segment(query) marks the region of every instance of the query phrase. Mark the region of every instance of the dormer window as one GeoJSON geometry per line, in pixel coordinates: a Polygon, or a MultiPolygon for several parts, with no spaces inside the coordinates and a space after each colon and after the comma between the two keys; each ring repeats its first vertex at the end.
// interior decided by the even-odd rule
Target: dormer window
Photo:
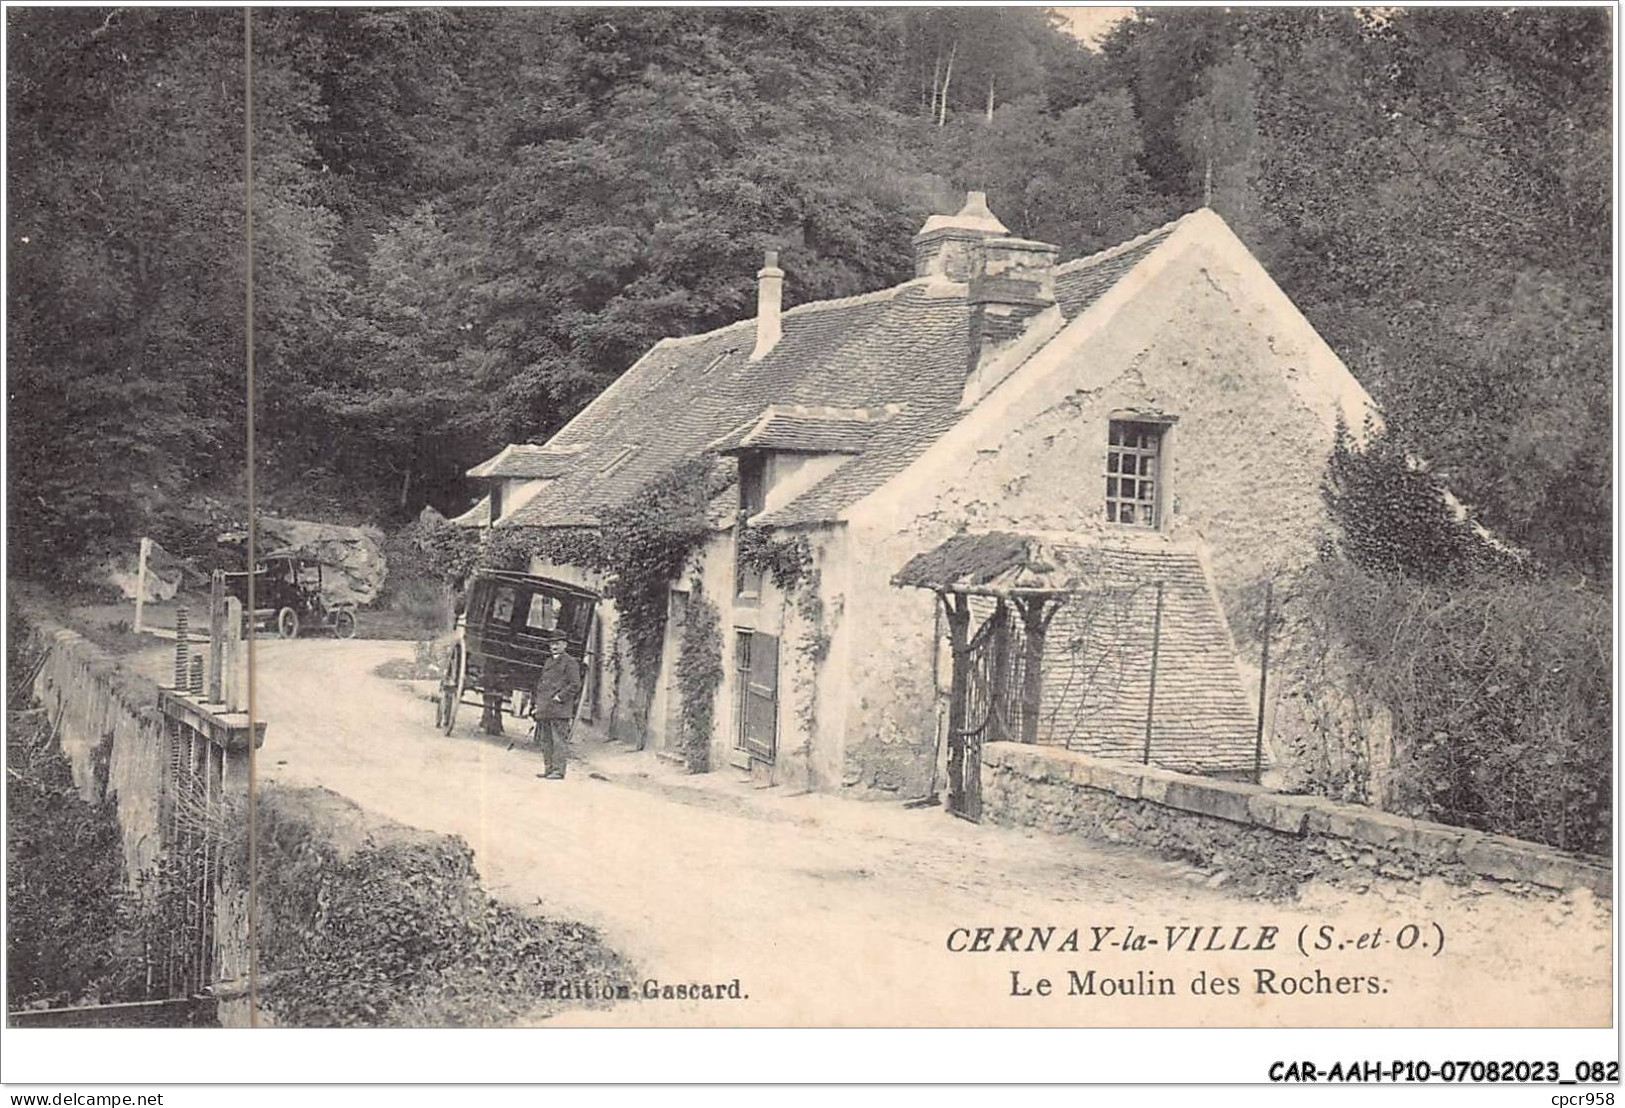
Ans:
{"type": "Polygon", "coordinates": [[[1161,512],[1161,459],[1166,423],[1113,418],[1110,423],[1106,464],[1106,518],[1109,523],[1152,529],[1159,527],[1161,512]]]}

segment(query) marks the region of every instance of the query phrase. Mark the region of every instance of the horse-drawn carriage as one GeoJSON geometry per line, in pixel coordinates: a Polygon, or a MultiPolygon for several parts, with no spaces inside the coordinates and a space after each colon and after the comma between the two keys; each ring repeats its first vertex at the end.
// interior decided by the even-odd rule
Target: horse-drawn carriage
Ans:
{"type": "Polygon", "coordinates": [[[468,589],[464,609],[457,622],[456,639],[441,680],[435,725],[448,735],[454,728],[460,704],[480,705],[486,730],[499,730],[502,712],[522,719],[528,712],[530,692],[535,688],[552,640],[563,639],[567,652],[585,664],[590,656],[597,592],[545,577],[506,571],[481,571],[474,576],[468,589]]]}

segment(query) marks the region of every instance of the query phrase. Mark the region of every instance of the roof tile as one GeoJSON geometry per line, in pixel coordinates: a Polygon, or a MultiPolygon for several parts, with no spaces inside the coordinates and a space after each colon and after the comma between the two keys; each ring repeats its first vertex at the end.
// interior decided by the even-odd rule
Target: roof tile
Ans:
{"type": "MultiPolygon", "coordinates": [[[[791,420],[772,428],[775,449],[820,449],[862,452],[803,494],[757,519],[760,524],[788,526],[828,521],[899,473],[958,422],[968,356],[969,310],[964,287],[916,280],[872,294],[799,306],[783,313],[781,339],[757,362],[750,359],[755,330],[750,319],[701,335],[661,341],[548,442],[546,451],[579,450],[547,465],[551,482],[498,526],[574,526],[595,524],[602,513],[675,464],[717,446],[719,439],[747,431],[772,406],[808,405],[874,409],[892,405],[894,415],[863,432],[836,437],[826,421],[814,427],[791,420]],[[624,464],[605,474],[605,463],[633,444],[640,447],[624,464]]],[[[1119,248],[1057,268],[1057,300],[1069,319],[1085,309],[1167,237],[1172,225],[1119,248]]]]}

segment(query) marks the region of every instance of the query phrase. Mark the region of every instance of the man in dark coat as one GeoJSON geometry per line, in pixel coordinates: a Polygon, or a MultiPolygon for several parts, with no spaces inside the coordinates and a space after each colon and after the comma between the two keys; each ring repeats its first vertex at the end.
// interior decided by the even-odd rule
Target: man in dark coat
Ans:
{"type": "Polygon", "coordinates": [[[542,668],[534,696],[532,713],[536,720],[536,739],[541,747],[544,761],[545,775],[549,780],[564,778],[567,756],[566,745],[583,681],[582,663],[566,652],[566,641],[560,637],[549,641],[550,656],[542,668]]]}

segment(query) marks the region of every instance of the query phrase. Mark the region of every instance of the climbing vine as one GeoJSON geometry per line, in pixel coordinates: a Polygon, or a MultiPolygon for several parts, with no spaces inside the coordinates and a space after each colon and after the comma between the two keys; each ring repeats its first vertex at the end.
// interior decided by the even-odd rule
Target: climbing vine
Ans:
{"type": "Polygon", "coordinates": [[[606,596],[614,602],[638,682],[647,689],[655,679],[665,629],[669,583],[679,578],[710,532],[706,512],[709,502],[730,479],[711,453],[685,460],[645,483],[622,503],[602,513],[599,527],[555,528],[495,528],[481,561],[491,568],[524,569],[533,557],[603,573],[606,596]]]}
{"type": "Polygon", "coordinates": [[[793,592],[804,578],[813,571],[813,559],[810,545],[805,536],[799,535],[789,538],[773,537],[765,529],[746,526],[742,520],[739,525],[738,556],[741,564],[748,569],[771,576],[775,584],[785,593],[793,592]]]}
{"type": "Polygon", "coordinates": [[[801,702],[797,707],[797,715],[807,742],[810,746],[816,728],[818,707],[817,684],[818,668],[827,657],[831,646],[832,634],[826,623],[826,607],[823,595],[821,573],[816,567],[811,567],[803,575],[793,601],[797,613],[805,625],[796,645],[797,652],[809,667],[801,702]]]}
{"type": "Polygon", "coordinates": [[[571,565],[590,570],[602,570],[604,555],[598,529],[588,527],[556,528],[526,527],[494,528],[478,561],[483,568],[526,572],[533,558],[561,565],[571,565]]]}
{"type": "Polygon", "coordinates": [[[705,598],[696,584],[689,607],[676,668],[677,685],[681,699],[681,714],[683,729],[682,745],[687,767],[692,774],[709,771],[709,754],[712,735],[715,695],[724,678],[720,613],[715,605],[705,598]]]}
{"type": "Polygon", "coordinates": [[[1443,482],[1413,462],[1403,444],[1368,420],[1361,441],[1357,443],[1339,414],[1333,448],[1322,482],[1321,495],[1337,528],[1336,548],[1358,566],[1379,574],[1396,573],[1419,583],[1459,583],[1488,574],[1513,579],[1529,577],[1534,565],[1495,542],[1453,506],[1443,482]]]}

